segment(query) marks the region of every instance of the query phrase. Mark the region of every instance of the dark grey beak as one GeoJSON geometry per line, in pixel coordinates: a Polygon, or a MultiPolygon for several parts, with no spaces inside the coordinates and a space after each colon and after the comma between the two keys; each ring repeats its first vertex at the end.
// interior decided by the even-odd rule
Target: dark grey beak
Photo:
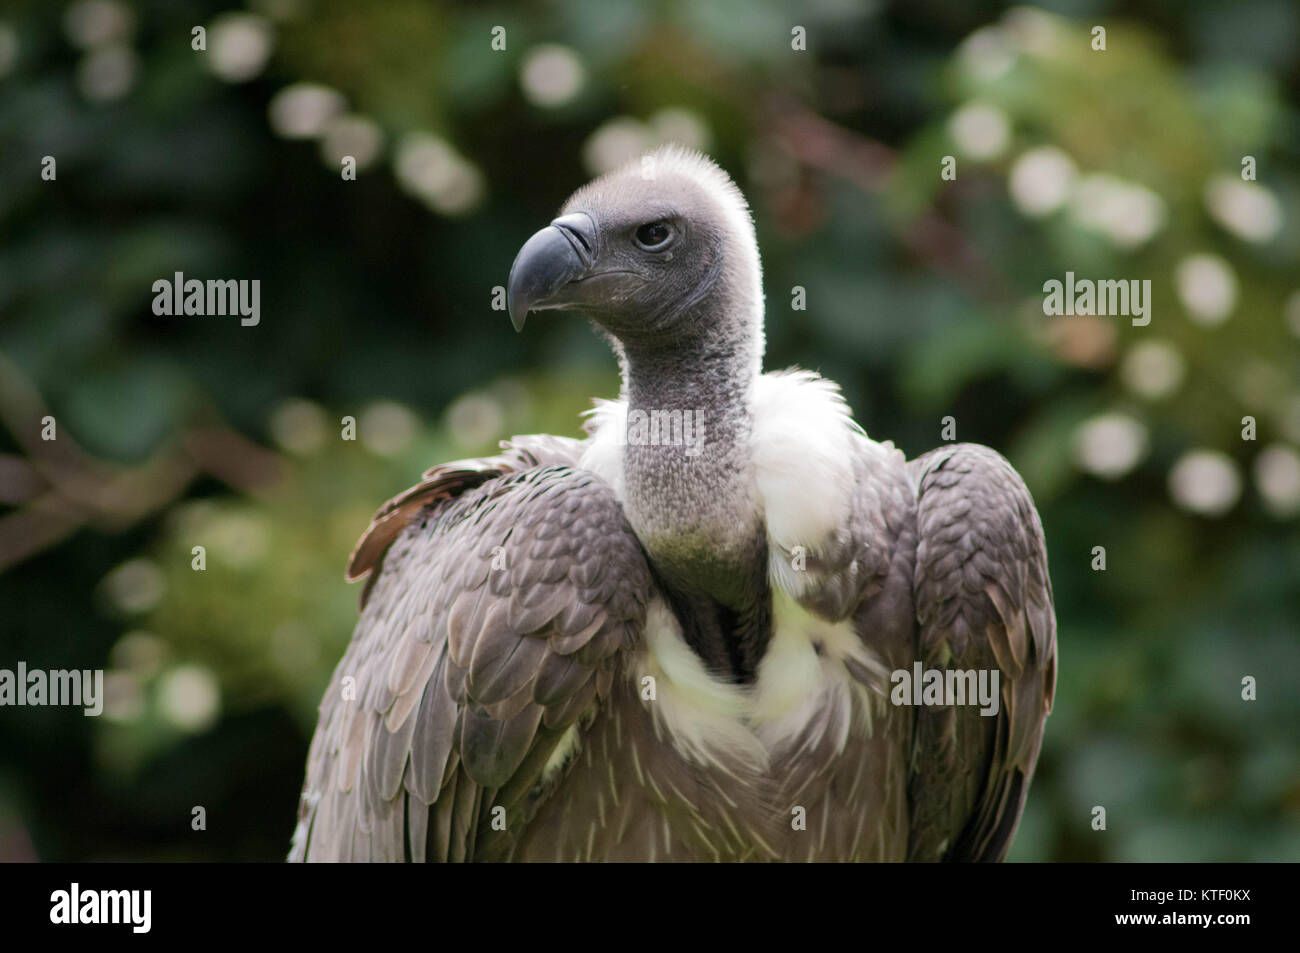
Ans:
{"type": "Polygon", "coordinates": [[[530,310],[563,305],[551,301],[565,285],[588,274],[596,256],[596,231],[593,221],[587,214],[579,212],[557,218],[547,227],[534,234],[521,248],[512,266],[507,283],[507,305],[512,324],[517,331],[521,331],[530,310]]]}

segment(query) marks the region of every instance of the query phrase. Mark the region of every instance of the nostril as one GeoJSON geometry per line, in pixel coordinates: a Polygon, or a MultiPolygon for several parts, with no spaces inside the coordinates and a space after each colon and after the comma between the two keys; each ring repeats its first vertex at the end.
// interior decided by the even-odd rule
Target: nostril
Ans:
{"type": "Polygon", "coordinates": [[[584,259],[589,263],[594,254],[595,238],[595,229],[593,221],[587,214],[579,212],[566,215],[556,219],[552,223],[555,227],[559,228],[576,247],[581,249],[584,259]]]}
{"type": "Polygon", "coordinates": [[[584,250],[591,252],[591,246],[587,238],[579,231],[566,226],[561,226],[580,243],[584,250]]]}

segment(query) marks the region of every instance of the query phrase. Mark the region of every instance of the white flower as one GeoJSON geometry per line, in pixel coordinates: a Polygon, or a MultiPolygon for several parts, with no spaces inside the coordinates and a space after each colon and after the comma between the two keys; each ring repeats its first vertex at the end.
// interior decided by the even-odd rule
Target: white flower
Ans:
{"type": "Polygon", "coordinates": [[[1131,391],[1147,399],[1159,399],[1172,393],[1180,386],[1185,374],[1185,363],[1181,354],[1174,346],[1164,340],[1144,340],[1131,348],[1125,355],[1120,371],[1121,379],[1131,391]]]}
{"type": "Polygon", "coordinates": [[[346,101],[340,93],[324,85],[303,82],[290,85],[281,90],[272,97],[268,107],[268,115],[271,128],[280,136],[290,139],[301,139],[314,138],[322,134],[329,122],[343,113],[346,107],[346,101]]]}
{"type": "Polygon", "coordinates": [[[1174,502],[1183,508],[1199,515],[1215,517],[1223,515],[1234,506],[1240,496],[1242,483],[1236,463],[1223,452],[1202,449],[1189,452],[1179,459],[1169,474],[1169,491],[1174,502]]]}
{"type": "Polygon", "coordinates": [[[1130,472],[1145,454],[1148,446],[1147,430],[1143,424],[1127,414],[1109,413],[1094,417],[1079,427],[1074,436],[1074,456],[1081,468],[1103,479],[1115,480],[1130,472]]]}
{"type": "Polygon", "coordinates": [[[979,161],[995,159],[1004,153],[1010,141],[1010,124],[1004,113],[995,107],[981,103],[971,103],[964,106],[951,116],[948,122],[948,131],[958,150],[968,158],[979,161]]]}
{"type": "Polygon", "coordinates": [[[525,97],[535,105],[543,107],[559,107],[572,100],[580,90],[585,79],[585,70],[577,55],[568,47],[555,44],[543,44],[530,49],[523,61],[520,71],[520,84],[525,97]]]}
{"type": "Polygon", "coordinates": [[[202,59],[218,77],[227,82],[234,83],[250,80],[261,73],[270,55],[273,43],[273,29],[271,23],[262,16],[246,13],[227,13],[216,17],[208,30],[209,51],[202,59]]]}
{"type": "Polygon", "coordinates": [[[1267,507],[1274,515],[1281,517],[1293,516],[1300,511],[1300,454],[1292,447],[1282,444],[1275,444],[1264,448],[1256,458],[1254,464],[1254,475],[1256,484],[1267,507]]]}
{"type": "Polygon", "coordinates": [[[1043,146],[1026,152],[1017,159],[1011,170],[1008,183],[1013,200],[1022,213],[1031,217],[1045,216],[1063,205],[1068,198],[1076,176],[1075,164],[1066,153],[1053,146],[1043,146]]]}
{"type": "Polygon", "coordinates": [[[1236,277],[1229,264],[1222,258],[1213,254],[1203,253],[1187,257],[1178,265],[1175,276],[1178,295],[1190,317],[1198,323],[1207,326],[1215,326],[1225,322],[1237,303],[1238,287],[1236,277]]]}
{"type": "Polygon", "coordinates": [[[1205,197],[1207,208],[1212,218],[1231,233],[1245,240],[1257,243],[1268,242],[1280,232],[1283,222],[1281,205],[1271,191],[1258,183],[1245,181],[1236,176],[1225,175],[1216,177],[1206,184],[1205,197]]]}
{"type": "Polygon", "coordinates": [[[175,726],[188,732],[196,733],[208,727],[216,720],[220,705],[220,693],[216,677],[208,668],[196,665],[184,665],[171,670],[160,679],[158,687],[158,700],[162,716],[175,726]]]}
{"type": "Polygon", "coordinates": [[[1117,247],[1128,249],[1136,248],[1148,242],[1164,224],[1166,216],[1165,203],[1157,194],[1143,186],[1127,182],[1107,174],[1091,174],[1078,181],[1071,200],[1071,213],[1075,220],[1085,227],[1103,234],[1117,247]]]}

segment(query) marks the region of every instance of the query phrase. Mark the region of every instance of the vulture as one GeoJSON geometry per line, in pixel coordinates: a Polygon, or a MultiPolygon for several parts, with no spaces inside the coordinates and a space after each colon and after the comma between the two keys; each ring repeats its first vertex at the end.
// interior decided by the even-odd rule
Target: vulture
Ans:
{"type": "Polygon", "coordinates": [[[833,383],[807,370],[762,371],[764,302],[754,225],[744,196],[724,171],[704,155],[672,145],[581,187],[520,250],[507,279],[507,310],[517,331],[534,312],[573,311],[587,316],[612,345],[623,376],[619,400],[595,402],[581,439],[547,435],[513,437],[495,456],[440,465],[380,509],[349,559],[348,579],[367,577],[354,635],[326,691],[310,748],[291,861],[995,861],[1005,857],[1023,808],[1055,690],[1055,620],[1042,525],[1025,484],[1003,456],[981,445],[948,443],[913,460],[864,433],[833,383]]]}

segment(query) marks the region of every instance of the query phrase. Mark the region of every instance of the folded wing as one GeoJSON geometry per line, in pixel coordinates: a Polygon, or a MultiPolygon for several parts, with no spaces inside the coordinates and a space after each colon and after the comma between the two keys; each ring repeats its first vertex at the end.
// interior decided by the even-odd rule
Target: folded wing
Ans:
{"type": "Polygon", "coordinates": [[[470,860],[509,856],[515,840],[548,792],[546,767],[566,731],[597,706],[610,688],[619,654],[635,641],[643,625],[651,583],[645,557],[608,485],[572,464],[576,442],[545,438],[538,443],[520,439],[501,456],[432,469],[423,482],[382,509],[353,556],[349,576],[371,573],[358,626],[322,703],[290,860],[470,860]]]}
{"type": "Polygon", "coordinates": [[[933,451],[908,464],[916,490],[918,543],[914,585],[920,657],[925,668],[998,671],[1000,694],[997,716],[981,716],[978,704],[918,708],[912,754],[910,858],[916,860],[997,861],[1004,857],[1019,819],[1038,755],[1045,721],[1053,702],[1056,667],[1055,620],[1042,526],[1027,489],[1008,461],[986,447],[961,443],[933,451]]]}

